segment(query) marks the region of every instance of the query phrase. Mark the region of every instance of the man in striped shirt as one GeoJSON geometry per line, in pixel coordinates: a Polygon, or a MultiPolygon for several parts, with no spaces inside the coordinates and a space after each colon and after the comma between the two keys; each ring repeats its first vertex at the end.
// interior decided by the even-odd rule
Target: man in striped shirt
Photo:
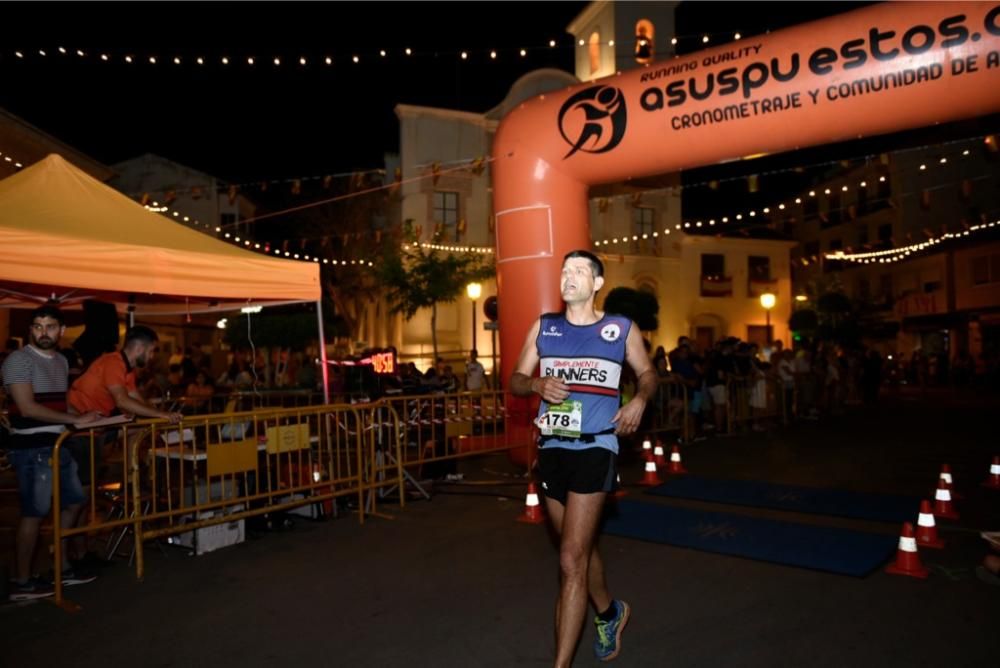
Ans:
{"type": "MultiPolygon", "coordinates": [[[[2,365],[2,376],[9,398],[10,435],[8,457],[16,472],[18,482],[21,514],[16,537],[16,570],[11,589],[11,600],[22,600],[52,595],[51,585],[30,575],[41,520],[48,515],[52,501],[52,469],[51,461],[53,446],[68,424],[90,422],[100,417],[98,413],[75,415],[68,412],[66,401],[68,366],[66,359],[57,352],[59,341],[65,329],[62,314],[56,307],[45,305],[33,311],[29,331],[29,344],[8,356],[2,365]]],[[[74,459],[68,449],[60,448],[61,523],[64,528],[69,528],[84,498],[74,459]]],[[[69,581],[63,573],[66,584],[78,584],[77,580],[69,581]]]]}

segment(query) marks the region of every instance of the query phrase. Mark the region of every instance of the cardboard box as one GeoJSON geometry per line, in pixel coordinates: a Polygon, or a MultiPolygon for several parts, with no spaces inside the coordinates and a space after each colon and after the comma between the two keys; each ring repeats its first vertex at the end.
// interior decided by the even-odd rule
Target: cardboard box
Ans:
{"type": "MultiPolygon", "coordinates": [[[[167,540],[171,544],[193,549],[195,554],[199,556],[222,548],[241,543],[245,541],[245,520],[241,519],[229,522],[225,522],[172,536],[167,540]]],[[[244,506],[240,504],[215,511],[199,513],[198,519],[206,519],[243,511],[244,506]]]]}

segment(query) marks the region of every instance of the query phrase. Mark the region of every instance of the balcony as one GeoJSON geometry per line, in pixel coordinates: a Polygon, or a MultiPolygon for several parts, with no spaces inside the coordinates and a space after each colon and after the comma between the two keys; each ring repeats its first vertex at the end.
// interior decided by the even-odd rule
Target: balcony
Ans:
{"type": "Polygon", "coordinates": [[[702,297],[731,297],[733,292],[733,282],[731,277],[719,276],[701,276],[701,288],[700,293],[702,297]]]}
{"type": "Polygon", "coordinates": [[[747,295],[751,298],[757,298],[761,295],[767,293],[777,294],[778,290],[778,280],[773,278],[764,280],[760,279],[752,279],[748,280],[747,295]]]}

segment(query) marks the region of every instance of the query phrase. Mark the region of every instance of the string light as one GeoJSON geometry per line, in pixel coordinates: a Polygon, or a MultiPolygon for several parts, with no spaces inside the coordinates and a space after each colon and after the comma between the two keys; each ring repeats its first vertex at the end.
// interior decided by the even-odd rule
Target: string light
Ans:
{"type": "Polygon", "coordinates": [[[1000,226],[1000,219],[987,223],[973,225],[961,232],[949,232],[935,237],[931,237],[926,241],[885,250],[860,253],[845,253],[841,251],[825,254],[825,259],[832,260],[858,262],[867,264],[872,262],[887,263],[900,261],[915,253],[932,248],[946,241],[967,237],[1000,226]]]}

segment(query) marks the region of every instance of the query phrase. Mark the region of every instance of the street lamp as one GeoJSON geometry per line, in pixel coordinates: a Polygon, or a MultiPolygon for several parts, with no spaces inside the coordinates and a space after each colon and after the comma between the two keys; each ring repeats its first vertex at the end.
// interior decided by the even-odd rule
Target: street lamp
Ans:
{"type": "Polygon", "coordinates": [[[472,300],[472,349],[477,349],[476,338],[476,301],[480,298],[482,291],[482,287],[480,283],[476,282],[471,282],[466,287],[467,296],[472,300]]]}
{"type": "Polygon", "coordinates": [[[760,295],[760,304],[765,309],[766,317],[767,344],[769,348],[772,342],[770,319],[770,312],[776,303],[776,296],[772,293],[766,292],[760,295]]]}

